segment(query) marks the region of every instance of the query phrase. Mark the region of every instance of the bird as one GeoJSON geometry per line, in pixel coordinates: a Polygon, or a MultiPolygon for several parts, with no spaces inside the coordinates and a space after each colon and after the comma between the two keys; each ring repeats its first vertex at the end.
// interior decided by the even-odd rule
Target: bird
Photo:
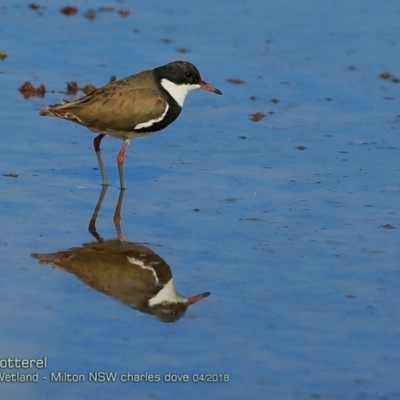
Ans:
{"type": "Polygon", "coordinates": [[[117,157],[117,163],[121,190],[125,190],[124,167],[125,152],[131,140],[137,137],[148,135],[166,128],[179,116],[188,93],[196,89],[201,89],[221,95],[221,91],[202,80],[199,70],[192,63],[185,61],[174,61],[159,67],[141,72],[118,80],[113,81],[85,96],[73,101],[65,101],[61,104],[50,105],[38,113],[42,116],[50,116],[62,118],[79,124],[98,134],[93,141],[94,149],[97,157],[104,187],[109,185],[100,148],[101,142],[105,135],[124,140],[117,157]]]}
{"type": "Polygon", "coordinates": [[[88,286],[123,303],[131,308],[150,315],[163,322],[175,322],[184,316],[188,307],[209,296],[211,292],[206,292],[188,297],[183,296],[176,292],[170,267],[161,257],[149,248],[139,243],[117,240],[106,240],[96,243],[85,243],[78,247],[55,253],[42,254],[34,253],[30,255],[41,264],[50,264],[54,267],[74,275],[88,286]]]}

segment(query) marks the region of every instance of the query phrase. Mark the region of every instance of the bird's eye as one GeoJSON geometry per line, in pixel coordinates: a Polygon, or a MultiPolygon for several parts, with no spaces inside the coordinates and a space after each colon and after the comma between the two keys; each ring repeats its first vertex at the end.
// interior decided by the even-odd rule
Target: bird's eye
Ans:
{"type": "Polygon", "coordinates": [[[189,79],[192,78],[192,74],[190,72],[186,72],[185,75],[185,77],[189,79]]]}

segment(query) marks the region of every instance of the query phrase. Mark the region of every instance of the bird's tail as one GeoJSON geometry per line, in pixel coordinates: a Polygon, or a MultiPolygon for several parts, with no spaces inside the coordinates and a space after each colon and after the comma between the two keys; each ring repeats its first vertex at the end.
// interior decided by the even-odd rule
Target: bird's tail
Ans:
{"type": "Polygon", "coordinates": [[[40,111],[39,114],[39,115],[44,116],[59,116],[53,112],[55,111],[50,108],[54,106],[48,106],[47,108],[40,111]]]}
{"type": "Polygon", "coordinates": [[[81,120],[72,112],[73,108],[71,110],[70,104],[72,103],[65,101],[64,100],[63,104],[50,105],[46,108],[40,111],[38,115],[45,116],[52,116],[61,118],[71,120],[78,123],[81,123],[81,120]]]}

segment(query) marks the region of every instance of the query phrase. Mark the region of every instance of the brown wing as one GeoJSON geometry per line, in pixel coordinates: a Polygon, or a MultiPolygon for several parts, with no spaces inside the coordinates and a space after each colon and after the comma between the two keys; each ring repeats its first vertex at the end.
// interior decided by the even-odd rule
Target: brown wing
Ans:
{"type": "Polygon", "coordinates": [[[136,125],[141,123],[145,123],[162,115],[165,111],[167,105],[166,101],[162,98],[156,90],[151,89],[155,84],[152,75],[146,70],[145,72],[122,79],[111,83],[97,90],[91,94],[75,101],[49,108],[51,114],[77,122],[94,130],[105,131],[113,131],[128,132],[133,131],[136,125]]]}

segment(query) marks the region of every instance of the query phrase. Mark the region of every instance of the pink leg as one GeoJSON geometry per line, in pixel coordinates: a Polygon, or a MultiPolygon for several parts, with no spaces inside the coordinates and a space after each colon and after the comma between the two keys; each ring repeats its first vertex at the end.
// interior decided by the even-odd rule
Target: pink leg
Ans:
{"type": "Polygon", "coordinates": [[[123,144],[117,156],[117,161],[119,174],[120,182],[120,189],[123,190],[125,189],[124,175],[124,171],[123,168],[124,162],[125,152],[131,140],[127,139],[126,139],[123,144]]]}

